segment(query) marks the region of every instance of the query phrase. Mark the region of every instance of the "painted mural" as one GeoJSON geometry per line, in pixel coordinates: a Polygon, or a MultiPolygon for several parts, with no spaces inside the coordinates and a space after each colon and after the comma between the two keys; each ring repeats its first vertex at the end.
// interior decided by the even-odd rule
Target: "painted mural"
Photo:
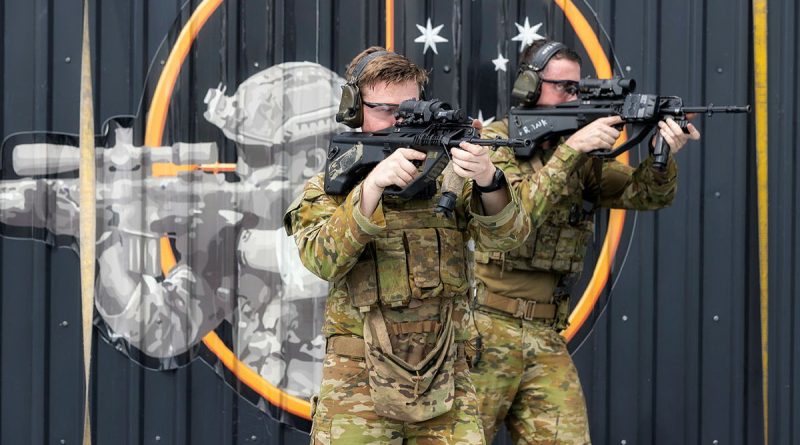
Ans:
{"type": "MultiPolygon", "coordinates": [[[[323,167],[330,136],[345,129],[334,121],[344,78],[316,62],[293,61],[280,63],[251,75],[229,93],[225,80],[205,88],[202,109],[188,110],[216,128],[235,149],[235,163],[222,163],[217,142],[183,140],[178,133],[167,146],[147,145],[142,134],[148,109],[135,116],[108,119],[95,141],[97,149],[97,275],[95,285],[95,325],[105,340],[139,364],[157,370],[175,369],[203,356],[226,379],[220,363],[257,394],[247,398],[267,410],[263,400],[300,418],[308,418],[308,401],[320,383],[325,342],[320,332],[328,285],[308,272],[300,262],[295,244],[283,231],[282,213],[307,180],[323,167]],[[233,360],[221,360],[230,351],[233,360]],[[210,347],[212,354],[200,353],[210,347]]],[[[51,133],[22,133],[9,136],[2,145],[2,175],[0,179],[0,234],[7,237],[31,238],[77,251],[79,239],[78,137],[51,133]]],[[[498,47],[496,58],[482,61],[499,79],[513,77],[515,56],[531,43],[546,36],[542,22],[525,17],[498,47]]],[[[429,18],[416,26],[413,51],[436,56],[441,46],[454,44],[443,35],[451,30],[429,18]]],[[[487,125],[496,118],[477,108],[467,111],[487,125]]]]}
{"type": "MultiPolygon", "coordinates": [[[[216,143],[182,143],[161,147],[145,147],[135,143],[130,119],[110,120],[98,140],[97,237],[96,323],[109,341],[146,364],[163,369],[180,366],[208,333],[225,321],[234,327],[233,350],[241,362],[273,385],[294,396],[309,399],[319,381],[324,342],[320,330],[327,284],[303,268],[293,241],[286,235],[281,222],[282,211],[310,177],[322,168],[330,135],[342,130],[333,120],[343,79],[325,67],[309,62],[287,62],[265,69],[249,78],[230,96],[221,87],[207,90],[203,116],[237,144],[234,182],[214,170],[219,163],[216,143]],[[174,175],[153,176],[154,171],[172,166],[188,167],[174,175]],[[170,270],[162,270],[162,256],[173,255],[178,259],[170,270]]],[[[5,237],[33,237],[77,250],[79,212],[77,171],[79,154],[75,139],[69,136],[48,134],[17,134],[3,144],[6,175],[0,183],[0,219],[5,237]]]]}

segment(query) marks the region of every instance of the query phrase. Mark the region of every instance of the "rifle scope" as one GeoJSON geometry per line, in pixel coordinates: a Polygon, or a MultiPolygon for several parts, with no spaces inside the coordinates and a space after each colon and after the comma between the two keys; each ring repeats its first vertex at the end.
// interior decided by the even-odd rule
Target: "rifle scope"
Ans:
{"type": "Polygon", "coordinates": [[[417,100],[407,100],[401,103],[395,113],[395,117],[403,122],[398,122],[398,126],[415,125],[434,123],[466,123],[470,122],[462,109],[453,109],[451,105],[445,102],[435,99],[429,101],[417,100]]]}
{"type": "Polygon", "coordinates": [[[601,79],[587,78],[579,80],[579,87],[581,96],[585,96],[597,98],[600,97],[618,97],[626,95],[634,91],[636,87],[636,83],[634,79],[630,78],[623,78],[601,79]]]}

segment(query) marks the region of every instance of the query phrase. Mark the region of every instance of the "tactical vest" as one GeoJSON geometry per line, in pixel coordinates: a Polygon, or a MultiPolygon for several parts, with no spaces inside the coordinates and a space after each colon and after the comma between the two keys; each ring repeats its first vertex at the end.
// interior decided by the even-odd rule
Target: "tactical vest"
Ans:
{"type": "Polygon", "coordinates": [[[387,229],[367,245],[357,264],[349,272],[346,281],[352,305],[364,314],[365,359],[370,389],[376,413],[382,416],[406,422],[421,422],[438,416],[451,410],[454,392],[453,372],[457,349],[454,340],[455,321],[464,318],[454,308],[453,297],[466,294],[469,287],[465,258],[466,224],[456,211],[450,218],[439,217],[433,212],[438,196],[434,199],[402,202],[385,197],[383,208],[387,229]],[[439,320],[424,320],[393,324],[384,316],[385,308],[413,308],[424,306],[438,305],[439,320]]]}
{"type": "Polygon", "coordinates": [[[367,312],[378,303],[393,308],[408,306],[412,298],[419,300],[437,297],[449,298],[467,293],[469,285],[466,273],[465,248],[466,238],[466,223],[455,216],[448,218],[438,216],[433,212],[437,198],[424,201],[419,200],[403,202],[384,197],[384,212],[387,229],[366,246],[358,262],[348,274],[346,281],[352,304],[362,312],[367,312]]]}
{"type": "MultiPolygon", "coordinates": [[[[583,197],[583,181],[581,177],[582,165],[578,165],[569,178],[560,201],[550,212],[545,221],[532,231],[528,239],[521,247],[504,254],[497,252],[475,252],[476,262],[485,264],[493,262],[507,270],[519,269],[552,272],[567,275],[579,274],[582,270],[587,246],[594,232],[593,209],[586,209],[583,197]]],[[[529,160],[519,160],[519,166],[523,175],[529,175],[542,168],[552,154],[552,151],[547,151],[543,158],[539,158],[541,151],[529,160]]]]}

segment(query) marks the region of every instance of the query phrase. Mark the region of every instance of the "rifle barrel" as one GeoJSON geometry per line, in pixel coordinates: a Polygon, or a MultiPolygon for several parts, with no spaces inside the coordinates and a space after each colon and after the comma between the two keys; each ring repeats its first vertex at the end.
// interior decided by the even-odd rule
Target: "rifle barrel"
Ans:
{"type": "Polygon", "coordinates": [[[528,147],[532,145],[534,141],[527,139],[514,138],[506,139],[495,138],[489,139],[472,138],[465,141],[473,144],[483,146],[488,146],[499,147],[503,146],[514,147],[528,147]]]}
{"type": "Polygon", "coordinates": [[[740,106],[714,106],[713,105],[706,107],[682,107],[683,112],[688,113],[749,113],[751,108],[750,105],[740,106]]]}

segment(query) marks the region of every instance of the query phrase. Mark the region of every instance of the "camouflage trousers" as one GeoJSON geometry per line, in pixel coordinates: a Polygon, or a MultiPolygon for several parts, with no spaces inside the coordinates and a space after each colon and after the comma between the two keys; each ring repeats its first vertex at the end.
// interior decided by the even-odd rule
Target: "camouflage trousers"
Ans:
{"type": "Polygon", "coordinates": [[[318,399],[313,410],[312,444],[334,445],[339,444],[355,445],[360,444],[457,444],[462,445],[484,444],[484,438],[478,414],[477,401],[466,361],[463,356],[456,359],[454,371],[455,387],[453,407],[446,413],[430,420],[415,423],[403,422],[378,416],[375,412],[367,378],[367,371],[363,359],[327,353],[323,366],[323,378],[318,399]]]}
{"type": "Polygon", "coordinates": [[[565,341],[551,326],[549,322],[518,319],[479,307],[474,312],[476,325],[481,336],[483,349],[480,360],[472,370],[472,380],[479,398],[479,407],[487,444],[491,442],[501,423],[505,421],[515,444],[590,444],[588,420],[585,402],[577,371],[567,350],[565,341]]]}

